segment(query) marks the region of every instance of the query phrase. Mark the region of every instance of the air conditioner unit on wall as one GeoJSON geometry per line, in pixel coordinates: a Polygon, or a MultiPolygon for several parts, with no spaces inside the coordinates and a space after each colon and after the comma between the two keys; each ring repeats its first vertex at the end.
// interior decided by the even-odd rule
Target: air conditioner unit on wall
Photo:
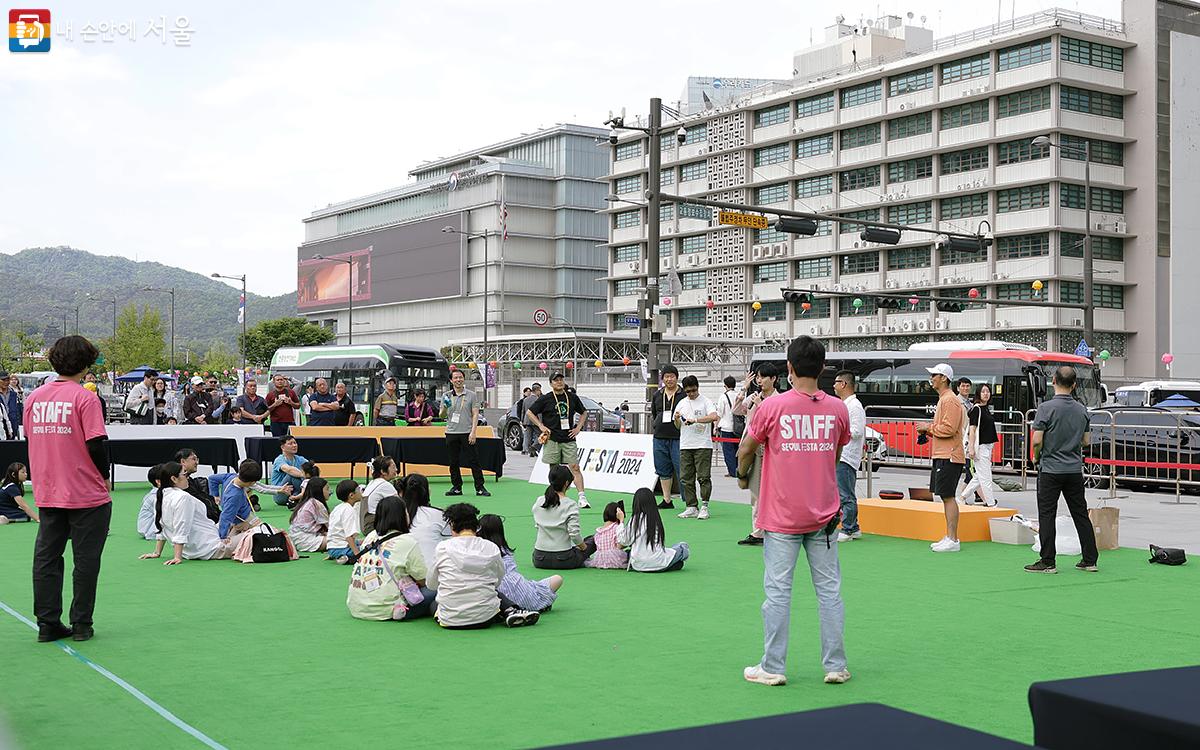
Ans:
{"type": "Polygon", "coordinates": [[[628,265],[629,271],[633,273],[637,273],[641,271],[641,261],[631,261],[628,265]]]}
{"type": "Polygon", "coordinates": [[[917,330],[923,332],[928,330],[929,324],[927,320],[922,320],[917,322],[917,330]]]}
{"type": "Polygon", "coordinates": [[[901,327],[904,332],[911,332],[913,329],[913,321],[907,320],[903,322],[901,327]]]}
{"type": "Polygon", "coordinates": [[[670,257],[660,257],[660,267],[665,270],[670,270],[672,267],[673,259],[670,257]]]}
{"type": "Polygon", "coordinates": [[[810,327],[810,335],[821,335],[825,332],[822,327],[818,325],[819,326],[814,326],[810,327]]]}
{"type": "Polygon", "coordinates": [[[944,330],[948,329],[948,320],[945,318],[938,318],[935,323],[935,330],[944,330]]]}
{"type": "Polygon", "coordinates": [[[871,328],[870,324],[866,323],[858,324],[857,331],[860,333],[871,333],[871,328]]]}
{"type": "Polygon", "coordinates": [[[690,254],[687,259],[687,265],[691,266],[695,266],[699,264],[699,257],[695,254],[690,254]]]}

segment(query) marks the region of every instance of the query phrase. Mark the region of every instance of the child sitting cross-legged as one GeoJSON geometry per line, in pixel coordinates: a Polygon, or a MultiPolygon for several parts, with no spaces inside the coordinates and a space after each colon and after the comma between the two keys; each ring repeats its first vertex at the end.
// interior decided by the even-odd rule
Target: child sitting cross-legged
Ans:
{"type": "Polygon", "coordinates": [[[596,553],[585,561],[585,567],[604,569],[627,569],[629,564],[629,553],[618,545],[618,539],[625,516],[623,501],[607,503],[603,511],[604,524],[597,528],[593,538],[597,548],[596,553]]]}
{"type": "Polygon", "coordinates": [[[289,532],[297,551],[303,552],[325,551],[330,518],[327,504],[330,493],[328,482],[317,475],[308,480],[302,497],[291,512],[289,532]]]}
{"type": "Polygon", "coordinates": [[[653,490],[642,488],[635,491],[631,516],[619,532],[618,541],[622,546],[630,548],[630,569],[640,572],[667,572],[681,570],[690,553],[689,545],[683,541],[671,547],[666,546],[664,528],[653,490]]]}
{"type": "Polygon", "coordinates": [[[374,528],[363,540],[360,553],[351,559],[353,567],[347,598],[347,607],[354,618],[369,620],[409,620],[428,615],[436,608],[436,595],[426,584],[426,566],[417,540],[409,531],[408,516],[403,502],[398,496],[384,496],[376,507],[374,528]]]}
{"type": "Polygon", "coordinates": [[[340,503],[330,512],[327,541],[327,558],[342,564],[350,563],[352,557],[359,554],[358,538],[361,533],[359,512],[356,506],[363,498],[362,488],[355,481],[347,479],[339,482],[335,491],[340,503]]]}
{"type": "Polygon", "coordinates": [[[0,483],[0,524],[40,521],[36,508],[33,504],[26,502],[24,496],[24,484],[28,478],[28,469],[23,463],[15,462],[8,466],[3,479],[0,483]]]}
{"type": "Polygon", "coordinates": [[[505,570],[505,574],[498,588],[499,592],[521,608],[541,612],[549,611],[557,596],[557,592],[564,582],[562,576],[554,575],[536,581],[525,578],[518,570],[514,557],[514,550],[505,537],[502,517],[494,514],[485,514],[479,520],[478,536],[494,543],[500,550],[505,570]]]}

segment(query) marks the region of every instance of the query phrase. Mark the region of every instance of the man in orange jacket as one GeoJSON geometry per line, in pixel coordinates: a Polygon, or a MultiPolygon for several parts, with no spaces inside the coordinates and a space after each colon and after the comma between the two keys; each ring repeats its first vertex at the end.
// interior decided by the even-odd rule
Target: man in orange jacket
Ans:
{"type": "Polygon", "coordinates": [[[930,545],[933,552],[957,552],[961,549],[958,537],[959,510],[955,498],[958,484],[965,466],[963,439],[966,414],[961,403],[951,387],[954,377],[953,369],[947,363],[941,363],[926,370],[930,373],[930,381],[939,395],[939,399],[932,424],[918,426],[918,433],[929,435],[932,439],[932,468],[930,480],[930,491],[934,495],[941,498],[944,504],[947,532],[943,539],[930,545]]]}

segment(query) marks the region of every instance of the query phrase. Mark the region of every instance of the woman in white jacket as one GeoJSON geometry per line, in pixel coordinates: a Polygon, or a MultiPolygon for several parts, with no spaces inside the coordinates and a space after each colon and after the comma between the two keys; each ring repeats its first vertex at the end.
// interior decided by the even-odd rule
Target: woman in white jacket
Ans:
{"type": "Polygon", "coordinates": [[[372,479],[363,490],[363,500],[360,504],[360,527],[365,535],[374,529],[374,517],[379,501],[385,497],[399,495],[392,483],[398,473],[395,460],[389,456],[379,456],[372,460],[372,479]]]}
{"type": "Polygon", "coordinates": [[[160,471],[155,512],[155,528],[159,531],[154,552],[141,555],[141,559],[159,558],[167,542],[172,544],[174,555],[163,565],[176,565],[185,560],[205,560],[230,558],[233,548],[219,536],[217,524],[209,519],[204,504],[185,490],[190,480],[179,462],[164,463],[160,471]]]}

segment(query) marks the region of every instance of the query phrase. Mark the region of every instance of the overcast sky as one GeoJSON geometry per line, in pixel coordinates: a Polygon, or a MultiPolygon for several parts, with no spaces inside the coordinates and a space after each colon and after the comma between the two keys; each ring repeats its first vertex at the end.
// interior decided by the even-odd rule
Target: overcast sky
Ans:
{"type": "MultiPolygon", "coordinates": [[[[181,15],[194,31],[189,49],[143,35],[151,17],[144,2],[51,3],[55,37],[48,55],[0,53],[0,144],[4,144],[0,203],[0,253],[53,244],[176,265],[201,273],[247,273],[251,291],[271,295],[296,289],[295,250],[302,238],[301,220],[316,207],[404,184],[417,164],[562,122],[600,125],[611,108],[643,113],[650,96],[676,101],[688,75],[787,78],[793,54],[841,13],[851,23],[883,13],[915,13],[940,37],[995,22],[997,5],[989,2],[842,2],[766,0],[736,5],[727,0],[491,3],[442,0],[436,3],[364,2],[168,2],[156,3],[171,29],[181,15]],[[137,41],[82,42],[83,25],[135,23],[137,41]],[[63,38],[69,21],[73,39],[63,38]]],[[[1017,16],[1057,6],[1120,18],[1120,0],[1015,1],[1017,16]]],[[[1003,0],[1003,18],[1013,13],[1012,0],[1003,0]]]]}

